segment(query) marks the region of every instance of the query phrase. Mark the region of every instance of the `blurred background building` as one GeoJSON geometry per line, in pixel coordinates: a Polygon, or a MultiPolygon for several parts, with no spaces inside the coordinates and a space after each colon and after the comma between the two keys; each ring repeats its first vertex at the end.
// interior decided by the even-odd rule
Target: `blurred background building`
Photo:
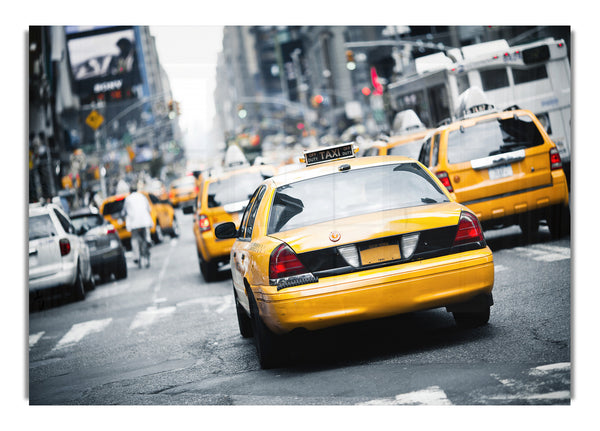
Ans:
{"type": "MultiPolygon", "coordinates": [[[[374,138],[380,133],[392,134],[393,121],[400,108],[390,97],[388,90],[401,80],[416,73],[418,58],[438,53],[450,54],[452,49],[504,38],[511,46],[550,37],[564,40],[570,54],[570,27],[545,26],[225,26],[223,32],[222,50],[218,57],[214,95],[215,115],[212,138],[221,153],[230,145],[239,145],[251,161],[276,149],[325,145],[362,135],[374,138]]],[[[154,39],[147,26],[91,27],[32,26],[29,30],[29,94],[30,202],[74,190],[81,194],[88,190],[106,195],[112,193],[118,180],[124,176],[144,172],[165,182],[185,170],[188,162],[178,121],[179,105],[173,98],[169,80],[158,58],[154,39]]],[[[202,41],[197,41],[198,49],[202,49],[202,41]]]]}

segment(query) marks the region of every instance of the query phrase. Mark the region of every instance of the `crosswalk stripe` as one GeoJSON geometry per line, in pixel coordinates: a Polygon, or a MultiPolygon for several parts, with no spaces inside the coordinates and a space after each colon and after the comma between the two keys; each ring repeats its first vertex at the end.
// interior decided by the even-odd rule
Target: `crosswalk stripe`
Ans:
{"type": "Polygon", "coordinates": [[[45,331],[42,331],[35,334],[30,334],[29,337],[29,348],[31,349],[41,338],[44,335],[45,331]]]}
{"type": "Polygon", "coordinates": [[[368,401],[360,404],[361,405],[378,405],[382,406],[399,405],[452,405],[445,392],[437,386],[432,386],[425,389],[403,394],[396,395],[394,398],[385,398],[368,401]]]}
{"type": "Polygon", "coordinates": [[[80,341],[89,334],[100,332],[112,322],[112,318],[107,318],[107,319],[87,321],[73,325],[71,328],[62,338],[57,344],[53,350],[59,349],[76,343],[80,341]]]}
{"type": "Polygon", "coordinates": [[[128,329],[133,330],[138,329],[152,324],[156,321],[165,317],[175,311],[176,307],[174,306],[162,308],[152,306],[147,309],[136,314],[134,321],[133,321],[128,329]]]}
{"type": "Polygon", "coordinates": [[[571,253],[570,248],[539,244],[526,247],[514,247],[512,250],[525,257],[533,259],[537,261],[550,262],[561,260],[566,260],[571,258],[571,253]]]}

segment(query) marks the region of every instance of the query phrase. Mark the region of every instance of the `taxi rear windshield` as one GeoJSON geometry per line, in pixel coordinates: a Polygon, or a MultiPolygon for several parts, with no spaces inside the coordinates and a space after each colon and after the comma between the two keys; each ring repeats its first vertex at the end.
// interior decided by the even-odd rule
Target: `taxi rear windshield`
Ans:
{"type": "Polygon", "coordinates": [[[208,191],[208,207],[210,208],[223,206],[228,204],[246,201],[250,198],[258,186],[264,179],[260,171],[236,174],[229,177],[217,180],[209,184],[208,191]]]}
{"type": "Polygon", "coordinates": [[[104,205],[103,210],[103,215],[110,215],[117,214],[115,215],[121,214],[122,211],[124,206],[124,199],[108,202],[104,205]]]}
{"type": "Polygon", "coordinates": [[[499,154],[537,146],[544,143],[543,137],[530,116],[516,116],[511,118],[479,122],[473,126],[461,128],[450,132],[448,136],[447,155],[448,163],[452,164],[465,162],[499,154]]]}
{"type": "Polygon", "coordinates": [[[382,211],[447,202],[447,197],[432,178],[417,163],[402,163],[349,170],[300,181],[279,187],[274,196],[268,224],[268,234],[270,234],[343,218],[382,211]]]}

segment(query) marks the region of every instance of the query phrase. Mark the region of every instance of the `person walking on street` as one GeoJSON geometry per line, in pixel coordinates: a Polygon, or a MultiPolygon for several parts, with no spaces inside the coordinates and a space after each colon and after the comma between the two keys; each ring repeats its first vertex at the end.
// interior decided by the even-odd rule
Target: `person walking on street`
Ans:
{"type": "Polygon", "coordinates": [[[146,262],[146,266],[149,266],[149,250],[150,244],[149,239],[149,230],[153,225],[150,207],[147,197],[143,194],[138,192],[135,183],[131,187],[131,193],[126,197],[123,210],[125,217],[126,228],[131,234],[131,242],[134,253],[134,262],[141,264],[141,258],[147,250],[148,261],[146,262]]]}

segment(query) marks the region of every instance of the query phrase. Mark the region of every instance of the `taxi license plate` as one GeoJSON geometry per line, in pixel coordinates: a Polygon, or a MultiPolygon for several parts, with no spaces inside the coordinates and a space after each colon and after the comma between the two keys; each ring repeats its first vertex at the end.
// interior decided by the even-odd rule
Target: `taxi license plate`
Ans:
{"type": "Polygon", "coordinates": [[[511,165],[504,165],[488,169],[489,179],[494,180],[502,178],[509,177],[513,175],[513,173],[511,165]]]}
{"type": "Polygon", "coordinates": [[[379,263],[392,260],[396,260],[401,258],[400,248],[399,248],[398,244],[388,244],[384,243],[368,248],[362,249],[360,253],[362,265],[366,265],[379,263]]]}

